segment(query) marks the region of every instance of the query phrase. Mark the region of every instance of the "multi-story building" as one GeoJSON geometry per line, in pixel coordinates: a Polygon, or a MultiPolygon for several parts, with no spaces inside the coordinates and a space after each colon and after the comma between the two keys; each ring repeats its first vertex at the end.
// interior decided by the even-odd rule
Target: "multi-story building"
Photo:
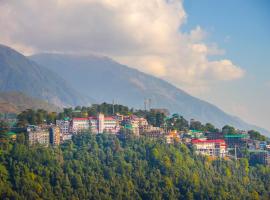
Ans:
{"type": "Polygon", "coordinates": [[[90,130],[90,127],[89,118],[73,118],[71,124],[71,128],[73,133],[84,132],[82,131],[90,130]]]}
{"type": "Polygon", "coordinates": [[[60,128],[57,126],[53,126],[49,128],[50,136],[50,144],[55,145],[59,145],[60,143],[60,128]]]}
{"type": "Polygon", "coordinates": [[[28,136],[29,142],[30,145],[39,144],[41,144],[47,146],[49,145],[49,131],[48,129],[44,129],[37,126],[28,126],[27,129],[28,136]]]}
{"type": "Polygon", "coordinates": [[[148,126],[144,126],[140,127],[140,134],[145,136],[152,137],[157,137],[155,138],[163,137],[165,133],[164,131],[165,130],[159,127],[155,127],[151,125],[146,125],[148,126]]]}
{"type": "Polygon", "coordinates": [[[227,153],[227,147],[225,141],[220,139],[218,140],[205,140],[195,139],[193,140],[192,141],[192,145],[194,146],[196,153],[204,155],[206,155],[214,157],[225,157],[227,153]]]}
{"type": "Polygon", "coordinates": [[[70,123],[69,119],[65,119],[63,120],[56,120],[56,127],[57,125],[60,129],[60,134],[63,135],[68,135],[70,132],[70,123]]]}
{"type": "Polygon", "coordinates": [[[250,155],[250,164],[255,165],[257,164],[270,165],[270,153],[268,151],[264,150],[251,150],[249,151],[250,155]]]}
{"type": "Polygon", "coordinates": [[[247,145],[248,134],[226,134],[225,136],[224,134],[224,138],[226,142],[226,143],[228,146],[228,148],[233,148],[238,147],[236,148],[246,147],[247,145]]]}
{"type": "Polygon", "coordinates": [[[92,133],[110,133],[114,134],[119,132],[120,128],[117,120],[110,116],[109,117],[105,117],[103,113],[102,115],[101,112],[97,117],[79,118],[73,118],[72,122],[71,124],[73,132],[81,132],[85,130],[91,130],[92,133]]]}
{"type": "Polygon", "coordinates": [[[168,144],[171,144],[175,142],[180,142],[180,138],[179,133],[175,130],[174,130],[169,133],[170,134],[165,135],[166,141],[168,144]]]}
{"type": "Polygon", "coordinates": [[[143,128],[148,126],[148,123],[146,119],[138,117],[134,115],[130,115],[132,116],[128,116],[124,117],[121,123],[124,127],[125,128],[129,129],[134,135],[139,136],[140,134],[140,130],[144,129],[143,128]]]}
{"type": "Polygon", "coordinates": [[[224,139],[224,134],[221,132],[205,132],[204,135],[205,135],[207,139],[212,140],[220,139],[224,139]]]}

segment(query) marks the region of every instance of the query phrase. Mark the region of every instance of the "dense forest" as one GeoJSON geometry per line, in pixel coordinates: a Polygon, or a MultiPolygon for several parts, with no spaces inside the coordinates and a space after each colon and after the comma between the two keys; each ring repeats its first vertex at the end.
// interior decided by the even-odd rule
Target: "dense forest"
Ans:
{"type": "Polygon", "coordinates": [[[118,136],[103,134],[96,135],[86,133],[75,136],[70,140],[58,147],[45,148],[41,146],[28,147],[24,134],[18,134],[17,141],[6,143],[0,143],[0,199],[83,199],[210,199],[270,199],[270,168],[261,165],[249,166],[247,158],[236,161],[222,160],[213,160],[209,158],[195,155],[193,150],[182,144],[167,145],[162,139],[135,138],[131,135],[122,135],[118,136]]]}

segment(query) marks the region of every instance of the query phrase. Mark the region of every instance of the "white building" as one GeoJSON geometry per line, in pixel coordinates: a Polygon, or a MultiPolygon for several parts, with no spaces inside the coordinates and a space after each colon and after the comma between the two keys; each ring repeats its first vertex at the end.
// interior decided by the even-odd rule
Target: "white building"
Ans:
{"type": "Polygon", "coordinates": [[[89,130],[90,127],[89,118],[73,118],[71,125],[72,132],[77,133],[77,132],[81,132],[89,130]]]}
{"type": "Polygon", "coordinates": [[[227,146],[224,140],[220,139],[214,140],[205,140],[196,139],[192,140],[192,143],[195,148],[197,154],[207,155],[213,157],[225,157],[227,153],[227,146]]]}
{"type": "Polygon", "coordinates": [[[115,134],[119,132],[120,128],[118,123],[117,120],[112,117],[105,117],[103,113],[102,115],[101,112],[97,117],[81,118],[73,118],[72,123],[72,130],[75,132],[81,132],[85,130],[91,130],[92,133],[110,133],[115,134]]]}
{"type": "Polygon", "coordinates": [[[49,141],[50,137],[49,130],[47,129],[43,129],[37,126],[28,126],[27,129],[28,136],[29,142],[30,145],[39,144],[41,144],[47,146],[49,145],[50,139],[49,141]]]}

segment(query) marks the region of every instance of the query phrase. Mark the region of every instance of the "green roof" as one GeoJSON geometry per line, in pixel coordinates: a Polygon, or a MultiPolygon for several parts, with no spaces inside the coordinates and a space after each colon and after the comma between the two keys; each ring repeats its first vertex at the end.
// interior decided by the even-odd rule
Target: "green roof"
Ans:
{"type": "Polygon", "coordinates": [[[226,138],[245,138],[249,135],[245,134],[227,134],[223,136],[226,138]]]}
{"type": "Polygon", "coordinates": [[[12,135],[16,135],[16,133],[12,132],[10,132],[6,133],[11,136],[12,135]]]}
{"type": "Polygon", "coordinates": [[[268,153],[268,151],[264,150],[247,150],[251,153],[268,153]]]}
{"type": "Polygon", "coordinates": [[[191,132],[196,133],[202,133],[202,131],[196,130],[190,130],[191,132]]]}
{"type": "Polygon", "coordinates": [[[132,125],[125,125],[123,126],[127,129],[132,129],[132,125]]]}

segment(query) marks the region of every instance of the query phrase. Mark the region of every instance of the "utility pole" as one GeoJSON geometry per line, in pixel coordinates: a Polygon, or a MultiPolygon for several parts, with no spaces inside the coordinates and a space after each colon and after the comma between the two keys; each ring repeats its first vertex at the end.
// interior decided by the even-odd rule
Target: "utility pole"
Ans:
{"type": "Polygon", "coordinates": [[[147,99],[144,99],[144,109],[146,112],[147,108],[147,99]]]}
{"type": "Polygon", "coordinates": [[[115,101],[114,103],[114,98],[112,103],[113,109],[113,116],[115,114],[114,105],[115,101]]]}
{"type": "Polygon", "coordinates": [[[236,148],[236,144],[234,149],[235,153],[234,151],[235,155],[235,160],[237,160],[237,155],[236,148]]]}
{"type": "Polygon", "coordinates": [[[151,110],[151,106],[152,100],[153,99],[149,98],[149,110],[151,110]]]}

